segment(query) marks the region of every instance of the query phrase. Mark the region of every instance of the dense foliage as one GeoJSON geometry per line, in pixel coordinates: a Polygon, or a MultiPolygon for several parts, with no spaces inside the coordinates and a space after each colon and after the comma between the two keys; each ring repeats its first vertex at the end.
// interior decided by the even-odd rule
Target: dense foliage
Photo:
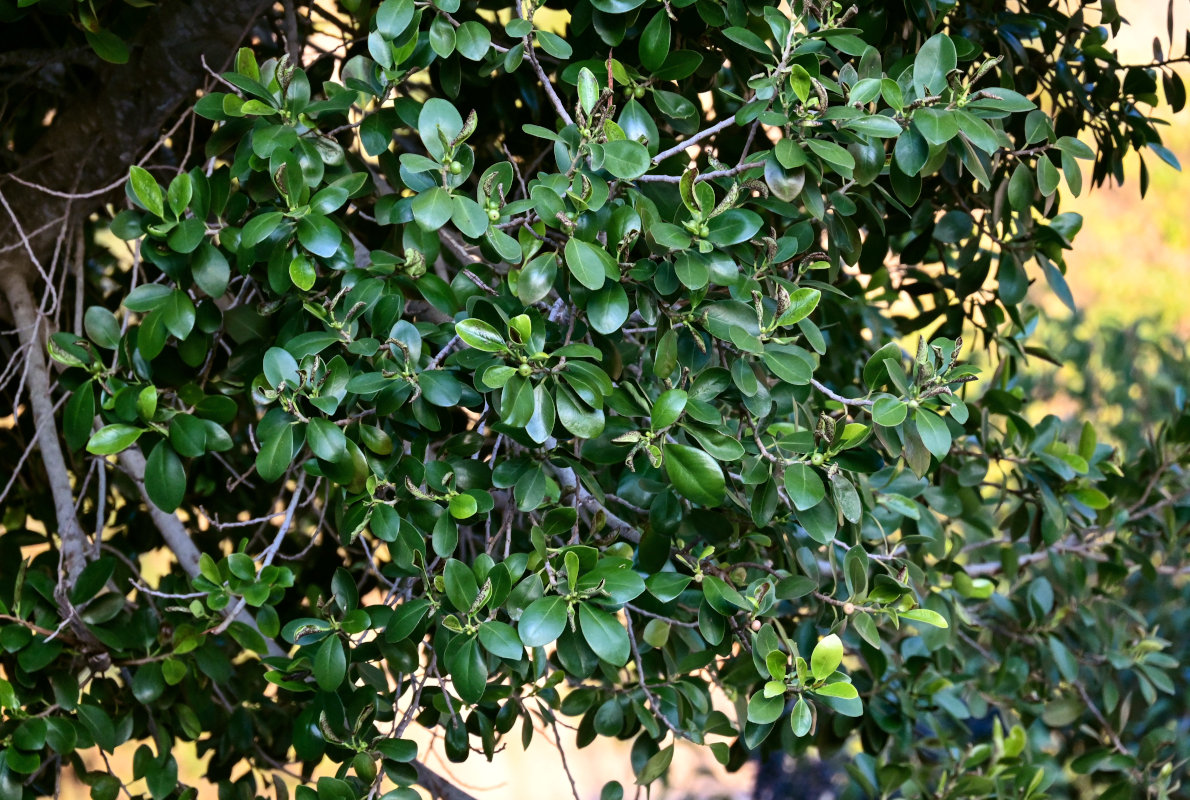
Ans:
{"type": "MultiPolygon", "coordinates": [[[[544,6],[448,0],[286,6],[207,86],[128,176],[124,196],[78,227],[78,283],[56,289],[30,205],[10,204],[9,300],[30,363],[29,406],[11,429],[13,461],[39,433],[45,478],[24,479],[7,502],[0,541],[0,799],[50,795],[67,766],[102,800],[128,789],[160,800],[180,793],[176,743],[193,740],[221,797],[416,798],[414,784],[447,798],[469,797],[422,764],[410,725],[438,733],[451,761],[485,757],[563,723],[577,727],[580,746],[602,736],[628,740],[639,786],[664,780],[678,739],[704,744],[731,770],[754,754],[846,751],[854,797],[1174,797],[1187,752],[1177,630],[1185,628],[1190,418],[1179,390],[1142,433],[1031,415],[1026,361],[1049,354],[1032,336],[1040,318],[1026,296],[1036,277],[1067,302],[1064,256],[1082,224],[1059,197],[1123,175],[1129,151],[1173,161],[1145,108],[1185,100],[1180,78],[1162,64],[1121,66],[1110,49],[1115,3],[799,4],[780,8],[755,0],[581,0],[544,6]],[[47,338],[63,400],[55,422],[36,330],[59,302],[25,303],[16,282],[77,302],[76,319],[47,338]],[[133,748],[131,775],[81,755],[133,748]]],[[[0,10],[15,25],[61,26],[80,83],[154,65],[136,57],[138,37],[157,36],[169,20],[157,8],[90,6],[74,31],[49,1],[0,10]]],[[[85,205],[90,179],[41,188],[23,159],[70,109],[51,90],[0,125],[21,180],[0,185],[85,205]]]]}

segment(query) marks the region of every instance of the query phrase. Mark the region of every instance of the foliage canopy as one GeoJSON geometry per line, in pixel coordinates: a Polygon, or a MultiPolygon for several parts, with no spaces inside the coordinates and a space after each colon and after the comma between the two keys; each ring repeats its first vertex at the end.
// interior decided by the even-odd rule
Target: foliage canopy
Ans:
{"type": "MultiPolygon", "coordinates": [[[[15,435],[39,434],[45,478],[21,484],[5,511],[0,584],[0,798],[49,795],[64,764],[107,800],[128,783],[157,800],[181,794],[174,744],[194,740],[222,797],[415,798],[414,784],[451,799],[469,796],[418,761],[412,723],[441,735],[451,761],[482,757],[561,719],[577,727],[580,746],[602,736],[629,740],[638,785],[664,779],[678,739],[704,744],[731,770],[756,753],[855,750],[847,770],[857,796],[974,797],[1174,796],[1187,744],[1176,736],[1178,650],[1156,627],[1160,597],[1183,597],[1189,419],[1181,402],[1127,447],[1103,443],[1094,425],[1029,419],[1025,361],[1049,353],[1030,338],[1040,319],[1026,296],[1036,276],[1068,303],[1064,257],[1082,224],[1059,197],[1123,175],[1129,151],[1173,161],[1145,108],[1185,100],[1180,78],[1164,64],[1121,66],[1109,46],[1121,21],[1113,3],[939,3],[775,6],[755,0],[585,0],[550,4],[340,0],[246,20],[258,44],[221,41],[230,64],[128,174],[123,199],[75,193],[90,180],[38,188],[35,169],[21,165],[0,189],[79,202],[110,199],[109,213],[81,221],[76,320],[47,337],[65,401],[55,419],[37,325],[54,307],[25,302],[50,254],[37,202],[5,206],[15,225],[0,265],[33,377],[15,435]],[[86,768],[79,753],[137,742],[133,775],[86,768]],[[144,556],[164,543],[176,558],[150,582],[144,556]],[[286,789],[287,766],[306,780],[286,789]]],[[[139,54],[148,38],[223,11],[86,5],[79,34],[45,1],[0,10],[14,25],[57,25],[64,51],[82,37],[98,56],[127,66],[76,65],[104,77],[154,66],[139,54]]],[[[51,91],[2,125],[13,158],[36,153],[46,108],[71,109],[51,91]]]]}

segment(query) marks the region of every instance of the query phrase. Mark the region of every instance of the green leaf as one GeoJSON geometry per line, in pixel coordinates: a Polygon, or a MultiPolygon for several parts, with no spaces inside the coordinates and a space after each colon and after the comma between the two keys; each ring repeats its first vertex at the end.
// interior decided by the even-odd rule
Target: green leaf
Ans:
{"type": "Polygon", "coordinates": [[[490,652],[498,657],[513,660],[519,660],[524,654],[524,646],[516,631],[512,626],[497,620],[490,620],[485,622],[480,626],[478,635],[481,644],[490,652]]]}
{"type": "Polygon", "coordinates": [[[627,293],[622,285],[617,282],[605,285],[603,289],[591,295],[587,304],[587,317],[592,327],[598,332],[605,335],[618,331],[628,319],[631,309],[627,293]]]}
{"type": "Polygon", "coordinates": [[[215,245],[208,241],[204,241],[196,251],[191,266],[192,274],[195,282],[202,291],[211,297],[221,297],[226,290],[230,277],[230,267],[226,258],[223,254],[215,245]]]}
{"type": "Polygon", "coordinates": [[[446,593],[456,610],[465,613],[470,609],[475,600],[479,590],[474,574],[470,568],[459,560],[451,558],[447,560],[443,572],[443,577],[446,593]]]}
{"type": "Polygon", "coordinates": [[[347,457],[347,439],[342,429],[329,420],[321,418],[312,418],[308,424],[306,430],[306,440],[311,450],[318,458],[331,462],[338,462],[347,457]]]}
{"type": "Polygon", "coordinates": [[[315,654],[313,661],[313,673],[319,688],[328,692],[335,691],[342,683],[346,675],[347,661],[342,641],[337,635],[331,635],[324,639],[315,654]]]}
{"type": "Polygon", "coordinates": [[[942,615],[934,611],[922,608],[906,610],[898,613],[902,619],[907,619],[928,625],[944,629],[949,627],[948,623],[942,615]]]}
{"type": "Polygon", "coordinates": [[[891,359],[897,362],[901,361],[901,348],[894,342],[890,342],[882,347],[873,354],[866,363],[863,370],[864,381],[869,389],[878,389],[890,381],[886,359],[891,359]]]}
{"type": "Polygon", "coordinates": [[[160,187],[148,171],[138,166],[132,166],[130,170],[130,181],[133,192],[137,199],[144,208],[159,218],[164,219],[164,198],[160,187]]]}
{"type": "Polygon", "coordinates": [[[932,94],[938,94],[949,87],[945,76],[957,67],[957,52],[953,42],[946,34],[938,33],[928,39],[915,56],[913,72],[913,85],[918,98],[923,98],[932,94]]]}
{"type": "Polygon", "coordinates": [[[645,146],[637,142],[629,140],[608,141],[602,145],[603,153],[603,168],[617,178],[628,180],[635,180],[647,172],[651,164],[649,153],[645,146]]]}
{"type": "Polygon", "coordinates": [[[580,605],[578,614],[581,632],[588,645],[603,660],[617,667],[625,665],[630,655],[630,644],[628,634],[622,625],[611,615],[606,612],[599,610],[589,603],[580,605]]]}
{"type": "Polygon", "coordinates": [[[280,212],[268,212],[255,216],[245,224],[242,230],[240,243],[242,247],[252,247],[270,237],[284,219],[284,214],[280,212]]]}
{"type": "Polygon", "coordinates": [[[665,9],[659,9],[640,34],[638,46],[638,52],[641,64],[648,72],[654,72],[662,66],[669,53],[671,41],[671,24],[665,9]]]}
{"type": "Polygon", "coordinates": [[[589,408],[585,403],[577,398],[570,389],[560,385],[555,395],[557,418],[568,431],[583,439],[592,439],[600,435],[605,427],[605,416],[602,410],[589,408]]]}
{"type": "Polygon", "coordinates": [[[854,156],[847,150],[841,146],[831,141],[822,139],[807,139],[806,144],[810,150],[828,163],[846,172],[852,170],[855,165],[854,156]]]}
{"type": "Polygon", "coordinates": [[[403,34],[412,20],[415,12],[415,6],[413,0],[383,0],[377,8],[375,19],[377,31],[381,33],[387,39],[395,39],[403,34]]]}
{"type": "Polygon", "coordinates": [[[316,281],[317,277],[316,267],[313,261],[303,253],[298,253],[290,262],[288,271],[290,279],[296,287],[303,291],[307,291],[311,289],[316,281]]]}
{"type": "Polygon", "coordinates": [[[835,634],[830,634],[819,641],[815,647],[811,656],[811,671],[815,679],[820,680],[826,679],[836,671],[842,662],[843,654],[843,648],[840,638],[835,634]]]}
{"type": "Polygon", "coordinates": [[[666,474],[679,494],[694,502],[710,507],[722,505],[726,495],[725,480],[718,462],[710,455],[700,449],[678,444],[667,444],[664,449],[664,465],[666,474]]]}
{"type": "Polygon", "coordinates": [[[131,446],[144,431],[140,428],[124,424],[112,424],[103,427],[92,435],[87,443],[87,452],[97,455],[108,455],[118,453],[131,446]]]}
{"type": "Polygon", "coordinates": [[[569,60],[573,54],[573,50],[570,44],[556,34],[542,30],[536,30],[536,36],[538,42],[546,52],[558,59],[565,60],[569,60]]]}
{"type": "Polygon", "coordinates": [[[452,497],[449,502],[449,513],[456,519],[462,520],[467,519],[476,514],[478,510],[478,505],[476,499],[467,494],[459,494],[452,497]]]}
{"type": "Polygon", "coordinates": [[[417,195],[412,202],[412,209],[415,220],[425,231],[436,231],[445,225],[451,218],[453,211],[450,195],[441,187],[436,186],[417,195]]]}
{"type": "Polygon", "coordinates": [[[418,133],[430,156],[439,161],[443,161],[447,151],[442,141],[452,142],[463,129],[463,118],[452,103],[439,97],[432,97],[423,105],[418,118],[418,133]]]}
{"type": "Polygon", "coordinates": [[[485,352],[509,352],[509,349],[502,336],[489,324],[477,319],[467,319],[455,324],[456,334],[470,347],[485,352]]]}
{"type": "Polygon", "coordinates": [[[88,43],[97,55],[106,62],[117,64],[126,64],[130,56],[128,45],[118,36],[110,31],[104,30],[96,31],[84,30],[84,35],[88,43]]]}
{"type": "Polygon", "coordinates": [[[1060,178],[1060,174],[1057,169],[1049,159],[1044,155],[1039,157],[1036,170],[1037,174],[1037,182],[1039,190],[1043,196],[1048,197],[1053,194],[1059,184],[1060,178]]]}
{"type": "Polygon", "coordinates": [[[260,449],[255,462],[257,471],[264,480],[269,481],[278,479],[288,470],[293,457],[294,437],[292,425],[286,424],[281,427],[270,437],[263,437],[260,443],[260,449]]]}
{"type": "Polygon", "coordinates": [[[69,597],[72,604],[80,605],[91,600],[101,591],[112,576],[116,563],[112,557],[104,557],[87,564],[76,579],[74,585],[70,588],[69,597]]]}
{"type": "Polygon", "coordinates": [[[338,226],[327,217],[320,214],[310,214],[298,220],[297,227],[298,240],[304,248],[314,254],[323,258],[329,258],[337,252],[342,240],[342,234],[338,226]]]}
{"type": "Polygon", "coordinates": [[[946,457],[950,450],[952,439],[949,429],[945,421],[935,413],[924,408],[919,408],[914,416],[918,432],[927,450],[940,460],[946,457]]]}
{"type": "Polygon", "coordinates": [[[793,709],[790,719],[792,730],[795,737],[801,737],[808,734],[812,726],[812,713],[809,705],[803,697],[799,698],[793,709]]]}
{"type": "Polygon", "coordinates": [[[815,694],[822,696],[835,697],[845,699],[853,699],[858,697],[858,692],[852,683],[842,681],[829,684],[814,689],[815,694]]]}
{"type": "Polygon", "coordinates": [[[145,488],[150,499],[162,510],[171,513],[178,508],[185,494],[186,484],[186,475],[181,460],[168,443],[162,440],[154,448],[146,461],[145,488]]]}
{"type": "Polygon", "coordinates": [[[825,496],[825,487],[818,473],[809,465],[802,463],[795,463],[786,466],[784,474],[784,484],[787,492],[796,509],[802,511],[812,508],[822,501],[825,496]]]}
{"type": "Polygon", "coordinates": [[[954,138],[959,132],[958,118],[955,113],[930,107],[915,110],[912,122],[926,142],[935,145],[942,145],[954,138]]]}
{"type": "Polygon", "coordinates": [[[475,21],[468,21],[461,24],[455,33],[457,50],[464,57],[473,61],[479,61],[489,52],[491,45],[491,35],[489,31],[482,23],[475,21]]]}
{"type": "Polygon", "coordinates": [[[537,599],[525,609],[518,622],[518,632],[523,643],[528,647],[541,647],[556,641],[566,628],[567,620],[567,601],[562,597],[555,594],[537,599]]]}
{"type": "Polygon", "coordinates": [[[580,106],[587,115],[591,114],[600,96],[600,89],[599,84],[591,70],[584,66],[580,68],[577,80],[577,87],[580,106]]]}
{"type": "Polygon", "coordinates": [[[821,297],[821,291],[813,288],[803,287],[794,291],[789,298],[789,307],[778,317],[776,324],[783,326],[790,326],[809,316],[817,306],[821,297]]]}
{"type": "Polygon", "coordinates": [[[671,389],[662,393],[653,404],[651,415],[651,427],[653,431],[658,431],[673,424],[679,419],[686,407],[688,396],[686,391],[679,389],[671,389]]]}
{"type": "Polygon", "coordinates": [[[172,334],[179,339],[185,339],[190,333],[194,326],[196,318],[196,310],[192,301],[184,291],[179,289],[172,292],[160,308],[159,312],[162,316],[165,327],[172,334]]]}
{"type": "Polygon", "coordinates": [[[747,707],[747,718],[749,722],[760,725],[771,724],[780,718],[784,710],[785,704],[784,694],[767,698],[763,692],[757,692],[750,697],[747,707]]]}
{"type": "Polygon", "coordinates": [[[96,344],[106,349],[115,349],[119,344],[121,337],[120,326],[114,315],[107,309],[101,306],[90,306],[84,316],[84,329],[89,339],[96,344]]]}
{"type": "Polygon", "coordinates": [[[872,417],[877,424],[887,427],[894,427],[901,424],[907,418],[908,405],[896,397],[885,395],[875,399],[872,408],[872,417]]]}
{"type": "Polygon", "coordinates": [[[440,58],[447,58],[454,52],[456,44],[456,37],[455,30],[447,20],[440,16],[435,16],[429,31],[429,40],[431,48],[440,58]]]}
{"type": "Polygon", "coordinates": [[[672,761],[674,753],[674,745],[671,744],[651,756],[637,774],[636,783],[643,786],[651,783],[666,773],[672,761]]]}
{"type": "MultiPolygon", "coordinates": [[[[721,247],[725,247],[752,240],[761,229],[763,221],[759,215],[751,211],[735,208],[726,211],[708,221],[709,234],[708,239],[714,244],[721,247]]],[[[763,167],[763,162],[757,162],[757,167],[763,167]]]]}
{"type": "Polygon", "coordinates": [[[82,448],[89,440],[96,411],[95,392],[92,381],[86,381],[72,392],[63,412],[63,435],[69,449],[73,451],[82,448]]]}
{"type": "Polygon", "coordinates": [[[601,289],[609,273],[616,274],[619,270],[612,258],[605,251],[577,238],[572,237],[567,241],[564,250],[566,264],[572,274],[582,285],[591,290],[601,289]]]}
{"type": "Polygon", "coordinates": [[[862,516],[862,505],[858,494],[853,484],[840,474],[836,473],[830,477],[831,488],[835,506],[846,520],[853,523],[858,523],[862,516]]]}

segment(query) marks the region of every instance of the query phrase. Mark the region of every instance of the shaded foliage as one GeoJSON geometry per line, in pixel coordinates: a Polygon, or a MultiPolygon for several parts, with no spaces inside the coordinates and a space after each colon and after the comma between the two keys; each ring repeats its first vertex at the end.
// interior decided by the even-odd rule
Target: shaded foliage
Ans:
{"type": "MultiPolygon", "coordinates": [[[[552,6],[387,0],[291,8],[243,27],[256,36],[180,118],[158,119],[170,89],[204,77],[196,64],[161,72],[128,114],[142,128],[178,122],[162,146],[130,168],[124,196],[80,228],[77,319],[47,337],[64,402],[54,423],[75,481],[22,482],[5,509],[0,591],[2,798],[47,795],[67,763],[104,800],[128,784],[158,800],[180,792],[175,743],[193,740],[222,796],[370,797],[469,796],[426,768],[407,732],[414,722],[440,736],[452,762],[483,756],[566,720],[583,746],[600,736],[629,740],[638,785],[664,780],[678,738],[704,744],[730,770],[754,754],[843,755],[854,796],[975,797],[1173,796],[1179,789],[1177,607],[1160,609],[1185,588],[1189,420],[1180,395],[1143,429],[1106,431],[1132,447],[1110,446],[1094,425],[1030,418],[1034,277],[1068,303],[1064,258],[1082,223],[1059,196],[1122,175],[1127,152],[1167,154],[1151,117],[1159,79],[1177,108],[1180,80],[1162,64],[1122,67],[1107,47],[1116,11],[1046,2],[773,7],[761,2],[586,0],[552,6]],[[86,769],[79,753],[135,743],[134,774],[86,769]],[[176,559],[150,586],[140,559],[164,545],[176,559]]],[[[0,189],[71,202],[87,170],[54,161],[52,193],[33,184],[37,154],[69,131],[65,88],[3,121],[16,176],[0,189]]],[[[179,43],[195,18],[110,3],[79,17],[85,43],[108,61],[132,60],[172,18],[179,43]]],[[[10,285],[29,292],[48,249],[34,200],[11,208],[10,285]]],[[[132,74],[83,54],[55,79],[105,96],[132,74]]],[[[52,45],[74,55],[79,35],[48,3],[0,11],[17,25],[61,32],[52,45]]],[[[47,412],[35,402],[10,434],[21,445],[47,412]]],[[[96,136],[104,171],[128,167],[96,136]]],[[[14,317],[34,313],[13,294],[14,317]]]]}

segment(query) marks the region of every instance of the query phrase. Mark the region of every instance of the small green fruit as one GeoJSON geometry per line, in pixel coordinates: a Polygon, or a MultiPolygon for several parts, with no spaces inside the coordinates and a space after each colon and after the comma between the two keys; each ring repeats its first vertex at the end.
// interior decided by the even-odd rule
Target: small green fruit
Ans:
{"type": "Polygon", "coordinates": [[[524,377],[529,377],[533,371],[531,366],[527,364],[522,364],[518,369],[518,374],[524,377]]]}
{"type": "Polygon", "coordinates": [[[457,161],[452,161],[449,165],[449,170],[453,175],[457,175],[461,173],[463,168],[461,163],[457,161]]]}
{"type": "Polygon", "coordinates": [[[495,222],[499,220],[501,216],[500,211],[493,208],[488,208],[487,215],[490,221],[495,222]]]}
{"type": "Polygon", "coordinates": [[[824,454],[815,452],[811,457],[810,461],[812,465],[819,466],[823,464],[825,460],[824,454]]]}

